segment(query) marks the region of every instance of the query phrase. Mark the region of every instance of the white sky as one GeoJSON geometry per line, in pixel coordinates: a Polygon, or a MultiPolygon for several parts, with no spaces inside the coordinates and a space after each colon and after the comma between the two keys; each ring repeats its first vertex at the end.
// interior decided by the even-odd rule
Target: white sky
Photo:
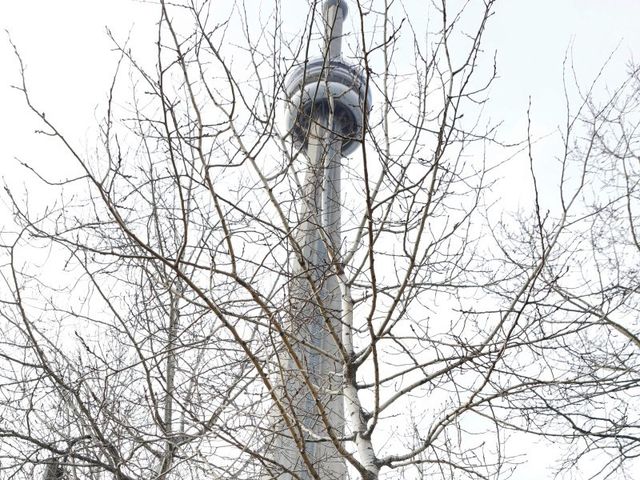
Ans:
{"type": "MultiPolygon", "coordinates": [[[[606,71],[605,83],[613,86],[623,79],[629,60],[640,61],[640,0],[503,0],[498,2],[495,15],[489,25],[485,45],[487,51],[497,51],[499,77],[491,89],[490,115],[495,120],[504,120],[503,135],[522,140],[526,131],[526,113],[529,96],[532,96],[534,133],[540,135],[550,132],[564,121],[564,98],[562,90],[562,65],[567,49],[572,48],[575,67],[583,84],[588,84],[612,52],[618,50],[606,71]]],[[[153,48],[158,10],[155,5],[127,0],[0,0],[0,29],[9,31],[27,66],[31,92],[38,105],[82,148],[90,148],[95,142],[95,119],[103,116],[94,109],[104,103],[117,58],[105,30],[107,26],[121,39],[134,27],[134,49],[153,48]]],[[[33,132],[39,125],[28,111],[19,92],[11,89],[10,84],[18,82],[18,66],[6,35],[2,32],[0,42],[0,176],[13,187],[29,181],[26,172],[17,164],[16,157],[32,163],[45,173],[64,175],[66,167],[63,151],[44,138],[34,136],[33,132]]],[[[544,472],[550,450],[538,449],[526,468],[516,475],[517,480],[552,478],[544,472]]],[[[509,171],[512,195],[517,193],[518,176],[528,177],[528,168],[519,168],[517,162],[509,171]]],[[[535,146],[540,156],[553,155],[553,141],[535,146]]],[[[0,201],[0,226],[9,221],[4,202],[0,201]]],[[[412,4],[426,4],[428,0],[404,0],[412,4]]],[[[44,192],[33,191],[29,194],[35,198],[44,192]]]]}
{"type": "MultiPolygon", "coordinates": [[[[625,63],[640,55],[639,0],[498,0],[495,15],[489,25],[485,45],[487,52],[497,51],[499,77],[492,87],[489,111],[493,120],[504,120],[503,136],[521,140],[526,128],[525,113],[530,95],[533,103],[533,132],[539,135],[550,132],[563,121],[562,65],[565,54],[571,45],[576,68],[582,81],[588,83],[613,51],[618,50],[607,70],[607,77],[612,85],[625,74],[625,63]]],[[[152,51],[158,10],[153,3],[130,0],[0,0],[0,29],[8,30],[27,64],[32,94],[38,105],[61,125],[70,138],[85,147],[93,145],[98,105],[103,106],[116,59],[106,32],[107,25],[118,38],[125,38],[133,28],[134,49],[152,51]]],[[[63,153],[44,138],[35,138],[32,133],[37,126],[33,115],[27,112],[21,96],[9,86],[18,81],[17,65],[5,33],[0,34],[0,104],[3,113],[0,117],[0,175],[13,186],[25,177],[14,159],[18,157],[48,171],[59,172],[62,160],[56,153],[63,153]]],[[[537,152],[542,156],[552,153],[552,143],[547,150],[538,145],[537,152]]],[[[429,0],[404,0],[413,6],[427,4],[429,0]]],[[[272,2],[255,0],[256,5],[264,4],[270,8],[272,2]]],[[[517,169],[509,174],[517,176],[527,169],[517,169]]]]}

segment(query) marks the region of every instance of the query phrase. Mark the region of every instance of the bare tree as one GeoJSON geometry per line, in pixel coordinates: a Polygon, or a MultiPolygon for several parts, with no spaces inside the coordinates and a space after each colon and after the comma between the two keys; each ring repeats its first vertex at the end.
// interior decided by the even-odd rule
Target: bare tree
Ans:
{"type": "MultiPolygon", "coordinates": [[[[504,426],[568,441],[571,447],[565,462],[558,467],[561,473],[584,468],[583,478],[632,478],[639,447],[639,418],[634,399],[638,392],[639,326],[637,315],[638,269],[638,136],[638,68],[631,65],[627,80],[611,92],[603,95],[596,91],[600,77],[583,90],[575,76],[566,82],[575,82],[576,101],[570,102],[571,92],[567,86],[567,117],[563,131],[564,153],[558,157],[560,175],[556,197],[558,205],[545,209],[537,187],[535,208],[498,234],[504,247],[505,232],[511,238],[521,238],[521,245],[508,247],[509,254],[503,267],[515,276],[529,275],[531,258],[537,266],[526,297],[519,305],[522,320],[518,328],[526,330],[528,341],[517,354],[526,360],[524,364],[514,361],[506,372],[544,387],[514,395],[503,407],[512,410],[504,426]]],[[[539,161],[530,142],[529,151],[534,184],[540,181],[539,161]]],[[[508,298],[510,290],[501,288],[495,292],[508,298]]],[[[566,65],[567,78],[576,73],[572,66],[566,65]]]]}
{"type": "Polygon", "coordinates": [[[360,147],[342,164],[341,239],[329,238],[310,205],[323,187],[304,181],[310,169],[330,168],[322,159],[312,166],[279,120],[289,101],[285,86],[291,72],[322,54],[322,2],[313,1],[294,25],[285,22],[281,1],[260,14],[241,1],[222,7],[205,0],[158,4],[157,54],[153,65],[114,38],[120,57],[109,95],[96,154],[82,154],[35,102],[18,52],[22,82],[17,87],[49,136],[65,145],[77,175],[69,180],[46,178],[26,164],[38,185],[59,189],[59,201],[40,211],[7,190],[19,228],[2,236],[0,470],[10,478],[167,479],[331,478],[327,464],[345,464],[349,478],[507,478],[516,466],[507,439],[512,430],[575,442],[577,458],[595,449],[615,451],[600,476],[624,471],[624,461],[638,454],[638,423],[632,400],[638,384],[637,283],[637,73],[602,106],[593,101],[592,91],[584,92],[578,111],[568,111],[560,173],[560,214],[546,213],[541,205],[533,141],[519,145],[529,154],[535,196],[531,210],[512,221],[496,221],[490,190],[508,150],[482,115],[497,65],[480,47],[495,3],[433,2],[428,30],[406,6],[391,0],[349,2],[351,34],[345,27],[343,57],[363,70],[366,128],[356,140],[360,147]],[[305,231],[313,226],[329,260],[321,266],[309,262],[305,231]],[[305,324],[310,311],[327,333],[327,343],[314,343],[305,324]],[[337,285],[341,302],[339,319],[326,294],[328,284],[337,285]],[[334,366],[330,379],[317,376],[311,359],[334,366]],[[283,459],[282,447],[293,448],[294,459],[283,459]],[[332,458],[314,456],[319,444],[332,458]],[[344,403],[344,418],[331,412],[344,403]]]}

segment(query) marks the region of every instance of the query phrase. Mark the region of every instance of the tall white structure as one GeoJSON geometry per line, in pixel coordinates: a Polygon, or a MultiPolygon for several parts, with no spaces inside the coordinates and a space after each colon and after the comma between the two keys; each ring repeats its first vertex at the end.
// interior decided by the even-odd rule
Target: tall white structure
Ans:
{"type": "Polygon", "coordinates": [[[341,394],[344,362],[339,346],[342,335],[340,288],[335,275],[335,267],[340,261],[341,233],[341,200],[340,187],[342,158],[356,149],[363,135],[366,109],[371,103],[364,78],[359,69],[344,62],[341,57],[342,26],[347,14],[347,6],[345,0],[324,0],[323,19],[325,25],[324,56],[307,62],[294,71],[287,83],[287,122],[294,144],[305,153],[304,180],[299,207],[299,222],[296,232],[296,241],[291,256],[290,317],[288,326],[297,362],[290,358],[287,362],[282,393],[298,433],[292,436],[281,420],[277,422],[276,458],[289,472],[274,477],[280,479],[313,478],[312,470],[323,480],[345,480],[346,465],[331,439],[341,439],[344,428],[343,400],[341,394]]]}

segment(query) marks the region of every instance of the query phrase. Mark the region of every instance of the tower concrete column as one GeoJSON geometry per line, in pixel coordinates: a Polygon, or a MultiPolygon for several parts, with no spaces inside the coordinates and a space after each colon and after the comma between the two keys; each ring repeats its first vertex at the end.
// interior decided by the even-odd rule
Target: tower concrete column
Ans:
{"type": "MultiPolygon", "coordinates": [[[[304,153],[303,183],[299,197],[298,220],[295,230],[295,249],[291,252],[290,271],[288,334],[296,357],[301,361],[302,367],[289,356],[283,376],[281,397],[289,410],[302,448],[282,422],[276,422],[275,457],[278,463],[301,479],[313,478],[312,470],[323,480],[345,480],[346,464],[330,437],[341,439],[344,429],[344,413],[342,391],[344,361],[340,348],[342,333],[341,293],[335,272],[335,263],[340,261],[341,237],[341,169],[344,158],[358,147],[364,129],[365,107],[372,102],[367,98],[365,81],[359,69],[344,62],[341,56],[343,25],[347,12],[346,0],[324,0],[322,15],[325,30],[323,57],[307,61],[294,70],[286,85],[287,103],[287,126],[294,145],[304,153]]],[[[286,472],[275,478],[290,480],[294,475],[286,472]]]]}

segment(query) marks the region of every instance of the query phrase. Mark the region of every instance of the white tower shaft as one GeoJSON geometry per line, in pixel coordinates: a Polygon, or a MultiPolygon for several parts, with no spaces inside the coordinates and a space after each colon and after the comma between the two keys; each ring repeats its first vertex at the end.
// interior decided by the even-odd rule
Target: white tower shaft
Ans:
{"type": "Polygon", "coordinates": [[[356,69],[341,61],[342,26],[348,10],[344,0],[325,0],[323,7],[324,37],[324,57],[300,68],[291,79],[287,92],[290,96],[289,121],[294,140],[303,149],[306,159],[295,240],[297,247],[291,258],[291,281],[289,295],[289,334],[294,349],[283,376],[282,396],[295,426],[294,434],[280,422],[276,422],[275,459],[287,472],[274,477],[282,480],[297,479],[345,480],[346,464],[335,443],[341,445],[344,428],[344,411],[342,394],[344,359],[341,350],[342,327],[341,294],[335,267],[341,260],[341,162],[345,152],[353,151],[362,133],[365,107],[368,103],[362,78],[356,69]],[[294,356],[301,360],[302,368],[293,360],[294,356]]]}

